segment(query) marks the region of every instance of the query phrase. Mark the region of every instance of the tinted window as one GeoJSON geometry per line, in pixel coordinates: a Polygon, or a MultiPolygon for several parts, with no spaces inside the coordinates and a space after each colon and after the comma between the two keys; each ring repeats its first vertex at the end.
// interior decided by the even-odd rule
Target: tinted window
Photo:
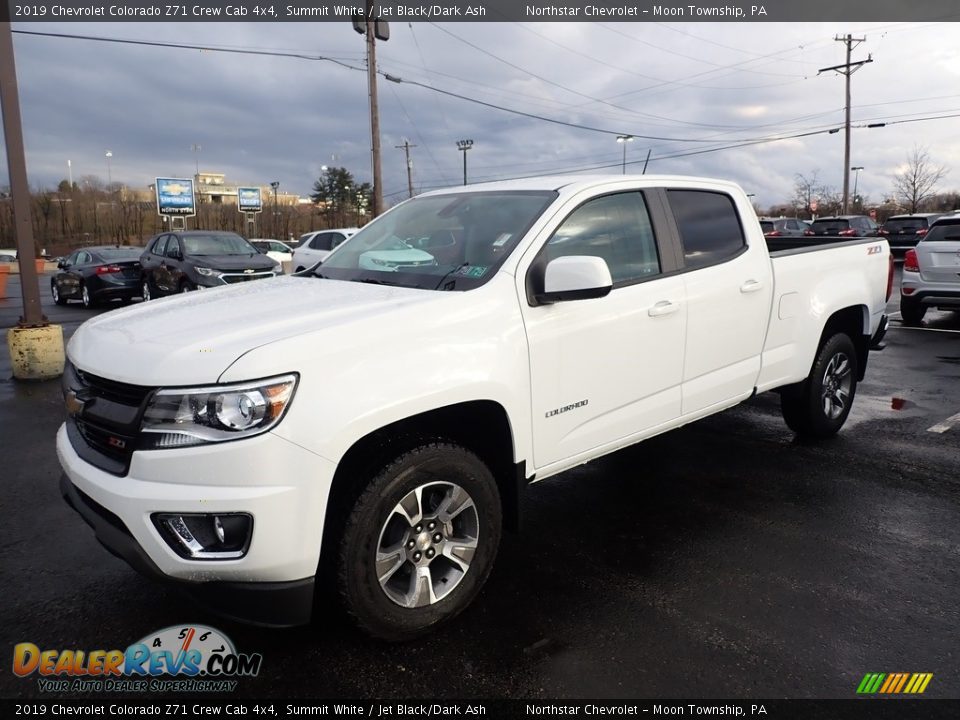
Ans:
{"type": "Polygon", "coordinates": [[[721,262],[738,254],[746,245],[737,212],[731,197],[722,193],[703,191],[669,190],[668,195],[671,208],[679,230],[684,250],[686,268],[701,267],[721,262]]]}
{"type": "Polygon", "coordinates": [[[331,250],[331,241],[332,233],[320,233],[309,244],[309,248],[316,250],[331,250]]]}
{"type": "Polygon", "coordinates": [[[142,248],[134,247],[121,247],[119,248],[107,248],[99,251],[98,253],[103,260],[114,261],[134,260],[139,258],[142,252],[142,248]]]}
{"type": "Polygon", "coordinates": [[[177,238],[174,236],[169,236],[169,237],[166,249],[166,257],[173,258],[180,254],[179,249],[180,245],[177,238]]]}
{"type": "Polygon", "coordinates": [[[824,220],[815,220],[811,226],[811,230],[815,233],[825,235],[837,235],[840,231],[849,229],[849,221],[844,219],[826,219],[824,220]]]}
{"type": "Polygon", "coordinates": [[[930,230],[924,238],[924,242],[951,241],[960,241],[960,223],[936,223],[930,230]]]}
{"type": "Polygon", "coordinates": [[[927,218],[921,217],[913,217],[909,218],[890,218],[883,226],[883,230],[888,233],[893,234],[911,234],[923,229],[927,228],[928,224],[927,218]]]}
{"type": "Polygon", "coordinates": [[[156,255],[162,256],[165,252],[167,240],[169,236],[165,235],[160,237],[159,237],[153,246],[151,252],[156,255]]]}
{"type": "Polygon", "coordinates": [[[660,273],[660,263],[654,235],[643,196],[638,191],[601,197],[587,202],[572,213],[557,230],[545,246],[546,262],[560,257],[578,255],[601,257],[606,261],[615,284],[623,284],[647,278],[660,273]]]}
{"type": "Polygon", "coordinates": [[[774,223],[771,221],[760,221],[761,228],[764,233],[770,232],[774,230],[774,223]]]}

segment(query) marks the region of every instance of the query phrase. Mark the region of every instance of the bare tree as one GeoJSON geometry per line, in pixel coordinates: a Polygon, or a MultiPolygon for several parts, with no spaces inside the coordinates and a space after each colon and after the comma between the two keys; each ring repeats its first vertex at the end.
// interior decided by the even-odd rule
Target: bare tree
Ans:
{"type": "Polygon", "coordinates": [[[795,174],[794,179],[794,190],[793,205],[800,212],[807,214],[812,214],[811,204],[818,200],[823,190],[822,184],[818,180],[819,169],[815,169],[807,176],[800,173],[795,174]]]}
{"type": "Polygon", "coordinates": [[[917,212],[926,200],[930,199],[935,195],[937,183],[947,174],[946,167],[932,164],[927,149],[916,144],[908,157],[906,167],[894,175],[894,195],[901,204],[908,208],[911,214],[917,212]]]}

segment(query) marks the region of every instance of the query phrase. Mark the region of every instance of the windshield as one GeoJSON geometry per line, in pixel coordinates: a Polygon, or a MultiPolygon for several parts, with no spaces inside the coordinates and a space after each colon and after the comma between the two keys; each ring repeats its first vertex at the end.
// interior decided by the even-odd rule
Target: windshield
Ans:
{"type": "Polygon", "coordinates": [[[417,198],[404,203],[372,222],[339,246],[315,271],[316,276],[353,281],[378,283],[425,289],[468,290],[485,283],[496,271],[540,214],[558,195],[552,191],[476,191],[417,198]]]}
{"type": "Polygon", "coordinates": [[[226,255],[257,254],[256,250],[241,236],[233,234],[211,234],[209,235],[186,235],[182,237],[185,254],[205,256],[210,255],[226,255]]]}

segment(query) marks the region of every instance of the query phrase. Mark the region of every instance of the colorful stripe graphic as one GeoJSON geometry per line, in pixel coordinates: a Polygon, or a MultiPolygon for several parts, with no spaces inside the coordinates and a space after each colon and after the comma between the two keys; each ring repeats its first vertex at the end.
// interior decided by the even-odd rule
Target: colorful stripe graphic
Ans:
{"type": "Polygon", "coordinates": [[[867,673],[857,688],[857,694],[923,694],[933,677],[933,673],[867,673]]]}

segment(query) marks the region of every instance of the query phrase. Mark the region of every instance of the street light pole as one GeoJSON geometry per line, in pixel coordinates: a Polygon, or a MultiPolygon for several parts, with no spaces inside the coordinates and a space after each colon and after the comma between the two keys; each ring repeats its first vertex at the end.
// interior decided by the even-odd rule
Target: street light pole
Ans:
{"type": "Polygon", "coordinates": [[[276,234],[277,230],[278,221],[277,217],[278,213],[278,190],[280,183],[279,181],[271,181],[270,186],[273,190],[274,197],[273,228],[274,234],[276,234]]]}
{"type": "Polygon", "coordinates": [[[857,191],[859,175],[864,168],[863,166],[855,166],[850,168],[855,174],[855,179],[853,195],[853,200],[855,204],[857,201],[857,191]]]}
{"type": "Polygon", "coordinates": [[[192,144],[191,147],[192,153],[193,151],[195,155],[196,169],[196,175],[199,180],[199,154],[202,148],[201,144],[192,144]]]}
{"type": "Polygon", "coordinates": [[[626,156],[627,142],[633,142],[634,136],[630,135],[617,135],[617,142],[623,145],[622,173],[625,175],[626,156]]]}
{"type": "Polygon", "coordinates": [[[112,185],[111,165],[110,160],[113,155],[112,151],[108,149],[105,153],[106,163],[108,175],[108,184],[107,189],[109,192],[110,185],[112,185]]]}
{"type": "Polygon", "coordinates": [[[467,151],[471,149],[474,141],[471,139],[466,139],[464,140],[458,140],[457,145],[458,149],[463,152],[463,185],[467,185],[467,151]]]}

